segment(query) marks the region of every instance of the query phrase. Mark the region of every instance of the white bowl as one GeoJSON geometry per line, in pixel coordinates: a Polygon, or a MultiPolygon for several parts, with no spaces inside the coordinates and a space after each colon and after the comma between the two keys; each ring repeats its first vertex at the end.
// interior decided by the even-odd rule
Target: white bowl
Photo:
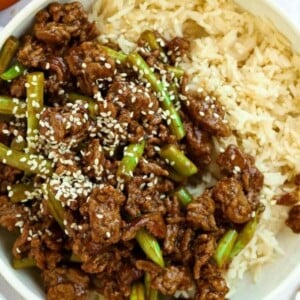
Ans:
{"type": "MultiPolygon", "coordinates": [[[[261,279],[255,284],[249,276],[239,283],[235,294],[230,300],[285,300],[292,299],[293,294],[300,283],[300,253],[299,248],[300,244],[300,240],[299,236],[293,234],[287,229],[279,235],[279,240],[282,247],[287,254],[265,267],[261,275],[261,279]]],[[[18,293],[26,299],[33,300],[44,299],[43,289],[37,273],[25,270],[15,271],[11,266],[11,248],[14,238],[11,234],[3,230],[0,230],[0,272],[18,293]]],[[[266,0],[236,0],[236,2],[254,14],[269,18],[276,26],[292,43],[295,50],[300,53],[300,31],[295,29],[286,17],[281,14],[278,10],[274,8],[271,2],[266,0]]],[[[33,20],[35,14],[53,0],[34,0],[29,3],[20,13],[16,15],[2,31],[0,37],[0,48],[10,35],[20,36],[29,27],[33,20]]],[[[86,8],[91,4],[92,0],[81,0],[86,8]]],[[[63,0],[59,2],[67,2],[67,0],[63,0]]]]}

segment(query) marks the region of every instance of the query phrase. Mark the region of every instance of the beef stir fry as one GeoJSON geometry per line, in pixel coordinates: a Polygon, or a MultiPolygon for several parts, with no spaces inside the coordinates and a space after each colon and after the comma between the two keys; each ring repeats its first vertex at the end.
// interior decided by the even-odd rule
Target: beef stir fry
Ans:
{"type": "MultiPolygon", "coordinates": [[[[189,41],[177,37],[168,41],[154,31],[146,31],[137,39],[138,46],[134,52],[125,55],[114,44],[102,45],[97,41],[98,33],[94,24],[89,22],[81,4],[76,2],[67,4],[54,3],[38,13],[31,31],[19,40],[10,37],[1,52],[0,113],[4,116],[1,121],[0,142],[1,174],[0,225],[19,234],[12,248],[14,268],[34,267],[39,268],[48,299],[87,299],[91,289],[109,299],[159,299],[160,295],[201,300],[225,299],[228,289],[222,273],[253,236],[262,208],[258,197],[263,185],[263,174],[256,168],[254,158],[232,144],[219,153],[212,140],[232,135],[225,117],[225,112],[217,98],[202,91],[190,92],[187,87],[187,78],[178,66],[181,59],[189,53],[189,41]],[[189,186],[201,181],[212,163],[216,163],[220,173],[214,186],[209,186],[197,195],[190,195],[189,186]]],[[[291,214],[291,218],[300,211],[296,206],[291,214]]]]}

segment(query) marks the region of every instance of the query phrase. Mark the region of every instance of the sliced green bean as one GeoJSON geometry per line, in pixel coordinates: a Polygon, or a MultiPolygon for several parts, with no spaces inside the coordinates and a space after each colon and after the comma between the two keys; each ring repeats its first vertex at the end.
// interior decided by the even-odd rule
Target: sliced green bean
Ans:
{"type": "Polygon", "coordinates": [[[47,176],[51,176],[52,172],[52,162],[39,155],[29,154],[14,150],[8,147],[1,143],[0,144],[0,159],[2,163],[6,164],[26,172],[30,173],[34,173],[47,176]]]}
{"type": "Polygon", "coordinates": [[[178,67],[173,66],[169,65],[168,64],[167,69],[168,73],[175,74],[173,75],[177,78],[181,78],[184,74],[184,70],[178,67]]]}
{"type": "Polygon", "coordinates": [[[159,295],[158,291],[151,288],[151,275],[148,273],[146,273],[144,277],[145,294],[146,300],[157,300],[159,299],[159,295]]]}
{"type": "Polygon", "coordinates": [[[3,73],[0,76],[1,79],[7,81],[9,81],[19,77],[20,76],[24,73],[25,69],[20,63],[16,63],[3,73]]]}
{"type": "Polygon", "coordinates": [[[144,300],[145,298],[145,296],[144,287],[142,283],[134,283],[132,287],[130,296],[130,300],[144,300]]]}
{"type": "Polygon", "coordinates": [[[9,192],[9,197],[11,202],[14,203],[22,202],[28,200],[32,199],[30,196],[31,192],[32,194],[34,190],[34,188],[33,184],[30,184],[18,183],[11,186],[11,190],[9,192]]]}
{"type": "Polygon", "coordinates": [[[247,223],[239,234],[236,241],[230,254],[230,258],[231,260],[243,250],[253,237],[257,227],[259,220],[258,214],[256,214],[256,216],[249,221],[247,223]]]}
{"type": "Polygon", "coordinates": [[[36,267],[36,263],[34,259],[33,258],[25,257],[27,258],[17,259],[13,258],[12,264],[14,269],[23,269],[27,268],[36,267]]]}
{"type": "Polygon", "coordinates": [[[178,140],[182,139],[185,135],[185,130],[181,119],[178,112],[171,101],[170,96],[166,88],[163,83],[159,80],[151,69],[141,56],[138,53],[134,52],[127,55],[127,60],[133,67],[135,69],[150,83],[154,91],[158,93],[161,99],[160,103],[167,116],[167,121],[170,127],[171,131],[176,137],[178,140]]]}
{"type": "Polygon", "coordinates": [[[167,145],[161,149],[159,153],[162,158],[166,160],[166,162],[172,166],[177,173],[183,176],[188,177],[198,172],[198,170],[194,163],[179,149],[174,145],[167,145]]]}
{"type": "Polygon", "coordinates": [[[101,47],[106,54],[113,59],[120,62],[121,63],[125,62],[127,55],[119,51],[117,51],[109,47],[101,45],[101,47]]]}
{"type": "Polygon", "coordinates": [[[78,100],[86,101],[88,104],[89,115],[92,117],[96,117],[98,113],[98,104],[91,98],[87,96],[83,95],[73,92],[72,92],[68,94],[68,100],[72,101],[70,102],[75,102],[78,100]]]}
{"type": "Polygon", "coordinates": [[[63,225],[64,217],[64,209],[60,201],[58,200],[57,200],[50,187],[50,185],[48,185],[47,190],[47,204],[51,214],[57,222],[62,229],[64,229],[64,223],[63,225]]]}
{"type": "Polygon", "coordinates": [[[178,199],[183,206],[186,206],[193,201],[193,197],[192,196],[189,192],[185,187],[179,187],[174,193],[174,194],[178,199]]]}
{"type": "Polygon", "coordinates": [[[147,256],[150,259],[158,265],[162,267],[164,267],[164,261],[161,249],[159,244],[157,240],[154,236],[143,229],[142,229],[138,231],[136,235],[136,239],[139,245],[147,256]]]}
{"type": "Polygon", "coordinates": [[[27,138],[29,151],[34,154],[36,146],[35,146],[38,139],[39,127],[39,116],[44,104],[44,73],[40,72],[31,73],[27,74],[27,82],[26,86],[27,100],[27,138]]]}
{"type": "Polygon", "coordinates": [[[145,146],[145,141],[143,140],[142,142],[135,144],[131,144],[125,148],[124,153],[124,155],[122,161],[121,161],[117,171],[117,175],[118,177],[122,177],[129,178],[133,176],[133,173],[137,165],[143,154],[145,146]]]}
{"type": "Polygon", "coordinates": [[[23,151],[26,147],[26,142],[24,138],[19,139],[21,138],[18,135],[16,138],[15,136],[11,142],[10,146],[12,150],[23,151]]]}
{"type": "Polygon", "coordinates": [[[1,74],[5,71],[6,71],[15,55],[19,47],[19,43],[18,39],[12,36],[11,35],[6,41],[0,52],[0,74],[1,74]]]}
{"type": "Polygon", "coordinates": [[[12,98],[7,96],[0,96],[0,114],[21,116],[25,117],[26,109],[26,103],[16,98],[12,98]]]}
{"type": "Polygon", "coordinates": [[[224,267],[229,261],[231,252],[233,248],[235,242],[238,236],[238,234],[236,230],[232,229],[228,230],[220,240],[218,243],[217,248],[213,256],[214,259],[217,264],[220,268],[224,267]]]}

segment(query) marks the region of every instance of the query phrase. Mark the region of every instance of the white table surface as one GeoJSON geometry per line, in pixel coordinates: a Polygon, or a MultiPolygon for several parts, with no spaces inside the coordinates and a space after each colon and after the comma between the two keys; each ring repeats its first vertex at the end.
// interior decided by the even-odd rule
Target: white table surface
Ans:
{"type": "MultiPolygon", "coordinates": [[[[281,9],[286,16],[291,19],[291,20],[300,31],[300,0],[273,0],[272,2],[281,9]]],[[[12,17],[17,12],[24,6],[31,1],[35,0],[21,0],[16,4],[12,6],[12,7],[0,12],[0,28],[6,25],[12,17]]],[[[24,300],[24,298],[18,295],[7,283],[4,278],[0,274],[0,300],[24,300]]],[[[300,300],[299,294],[296,298],[296,290],[295,293],[295,300],[300,300]]],[[[291,300],[289,299],[277,299],[280,300],[291,300]]],[[[300,287],[300,277],[299,279],[299,289],[300,287]]],[[[261,300],[259,299],[252,299],[255,300],[261,300]]],[[[29,298],[25,300],[30,300],[29,298]]]]}

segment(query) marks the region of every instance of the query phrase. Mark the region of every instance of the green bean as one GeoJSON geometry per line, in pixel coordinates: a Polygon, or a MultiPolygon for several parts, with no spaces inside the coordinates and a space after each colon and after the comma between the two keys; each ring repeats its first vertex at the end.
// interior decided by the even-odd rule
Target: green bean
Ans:
{"type": "Polygon", "coordinates": [[[11,142],[10,146],[12,150],[23,151],[26,147],[26,143],[25,139],[21,138],[23,139],[19,140],[19,137],[14,137],[12,141],[11,142]]]}
{"type": "Polygon", "coordinates": [[[256,216],[249,221],[247,223],[241,231],[238,236],[236,241],[230,254],[230,258],[231,260],[238,254],[243,250],[253,237],[257,227],[259,219],[258,214],[256,214],[256,216]]]}
{"type": "Polygon", "coordinates": [[[181,119],[178,112],[175,108],[170,98],[170,96],[166,88],[163,83],[159,80],[151,69],[141,56],[138,53],[134,52],[127,55],[127,61],[132,65],[135,70],[139,71],[142,76],[150,83],[154,91],[155,91],[160,95],[161,101],[160,101],[162,108],[165,112],[168,118],[167,123],[169,124],[171,131],[176,137],[178,140],[182,139],[185,135],[185,130],[181,119]]]}
{"type": "Polygon", "coordinates": [[[51,214],[57,222],[62,229],[64,229],[64,223],[63,225],[64,217],[64,209],[60,201],[56,199],[56,198],[51,189],[49,184],[48,184],[46,193],[47,195],[47,205],[49,209],[51,214]]]}
{"type": "Polygon", "coordinates": [[[25,69],[24,68],[20,63],[16,63],[3,73],[0,76],[0,78],[6,81],[9,81],[14,79],[20,76],[24,73],[25,69]]]}
{"type": "Polygon", "coordinates": [[[19,46],[19,41],[15,37],[11,36],[6,41],[0,52],[0,74],[2,74],[8,67],[15,55],[19,46]]]}
{"type": "Polygon", "coordinates": [[[133,173],[137,165],[143,154],[145,146],[145,142],[144,139],[141,143],[131,144],[125,148],[124,153],[124,155],[122,161],[121,161],[117,171],[117,175],[118,177],[122,177],[129,178],[133,176],[133,173]]]}
{"type": "Polygon", "coordinates": [[[11,186],[11,190],[9,192],[10,201],[13,203],[16,203],[28,200],[30,200],[30,194],[34,191],[34,187],[33,184],[16,183],[18,184],[14,184],[11,186]]]}
{"type": "Polygon", "coordinates": [[[132,287],[130,296],[130,300],[144,300],[145,298],[144,287],[142,283],[134,283],[132,287]]]}
{"type": "Polygon", "coordinates": [[[184,70],[178,67],[173,66],[169,65],[168,64],[167,69],[168,73],[173,74],[174,74],[175,77],[179,79],[180,78],[184,75],[184,70]]]}
{"type": "Polygon", "coordinates": [[[182,151],[178,149],[176,145],[167,145],[160,150],[160,156],[168,163],[172,166],[177,173],[183,176],[188,177],[198,172],[198,170],[194,163],[187,157],[185,155],[182,151]]]}
{"type": "Polygon", "coordinates": [[[88,104],[89,115],[92,117],[93,117],[97,116],[98,112],[98,104],[91,98],[87,96],[72,92],[68,94],[68,100],[72,101],[70,102],[75,102],[78,100],[82,100],[87,102],[88,104]]]}
{"type": "Polygon", "coordinates": [[[174,194],[178,199],[183,206],[186,206],[193,201],[193,197],[192,196],[189,192],[185,187],[179,187],[174,193],[174,194]]]}
{"type": "Polygon", "coordinates": [[[1,143],[0,144],[0,159],[3,163],[29,173],[34,173],[42,175],[51,176],[52,172],[52,162],[44,158],[44,157],[32,154],[28,154],[23,152],[17,151],[10,148],[1,143]]]}
{"type": "Polygon", "coordinates": [[[159,297],[158,291],[151,288],[151,275],[148,273],[146,273],[144,277],[145,295],[146,300],[158,300],[158,295],[159,297]]]}
{"type": "Polygon", "coordinates": [[[214,259],[218,266],[221,268],[226,265],[229,261],[230,255],[235,242],[238,236],[238,234],[236,230],[232,229],[228,230],[220,240],[218,243],[217,248],[213,256],[214,259]]]}
{"type": "Polygon", "coordinates": [[[137,232],[136,237],[135,237],[139,245],[147,256],[150,259],[158,265],[162,267],[164,267],[164,261],[161,249],[159,244],[157,240],[154,236],[143,229],[142,229],[137,232]]]}
{"type": "Polygon", "coordinates": [[[115,60],[120,62],[121,63],[125,62],[127,55],[119,51],[117,51],[113,49],[106,46],[100,45],[102,46],[100,46],[105,53],[111,58],[115,60]]]}
{"type": "Polygon", "coordinates": [[[25,117],[26,109],[26,103],[16,98],[12,98],[7,96],[0,96],[0,114],[10,115],[23,116],[25,117]]]}
{"type": "Polygon", "coordinates": [[[44,73],[40,72],[31,73],[27,74],[27,83],[26,87],[27,99],[27,136],[28,146],[30,153],[34,153],[36,148],[35,144],[36,144],[38,138],[39,128],[39,114],[43,108],[44,102],[44,73]]]}
{"type": "Polygon", "coordinates": [[[18,259],[13,258],[12,264],[14,269],[21,269],[35,267],[36,265],[35,259],[27,257],[26,258],[18,259]]]}

